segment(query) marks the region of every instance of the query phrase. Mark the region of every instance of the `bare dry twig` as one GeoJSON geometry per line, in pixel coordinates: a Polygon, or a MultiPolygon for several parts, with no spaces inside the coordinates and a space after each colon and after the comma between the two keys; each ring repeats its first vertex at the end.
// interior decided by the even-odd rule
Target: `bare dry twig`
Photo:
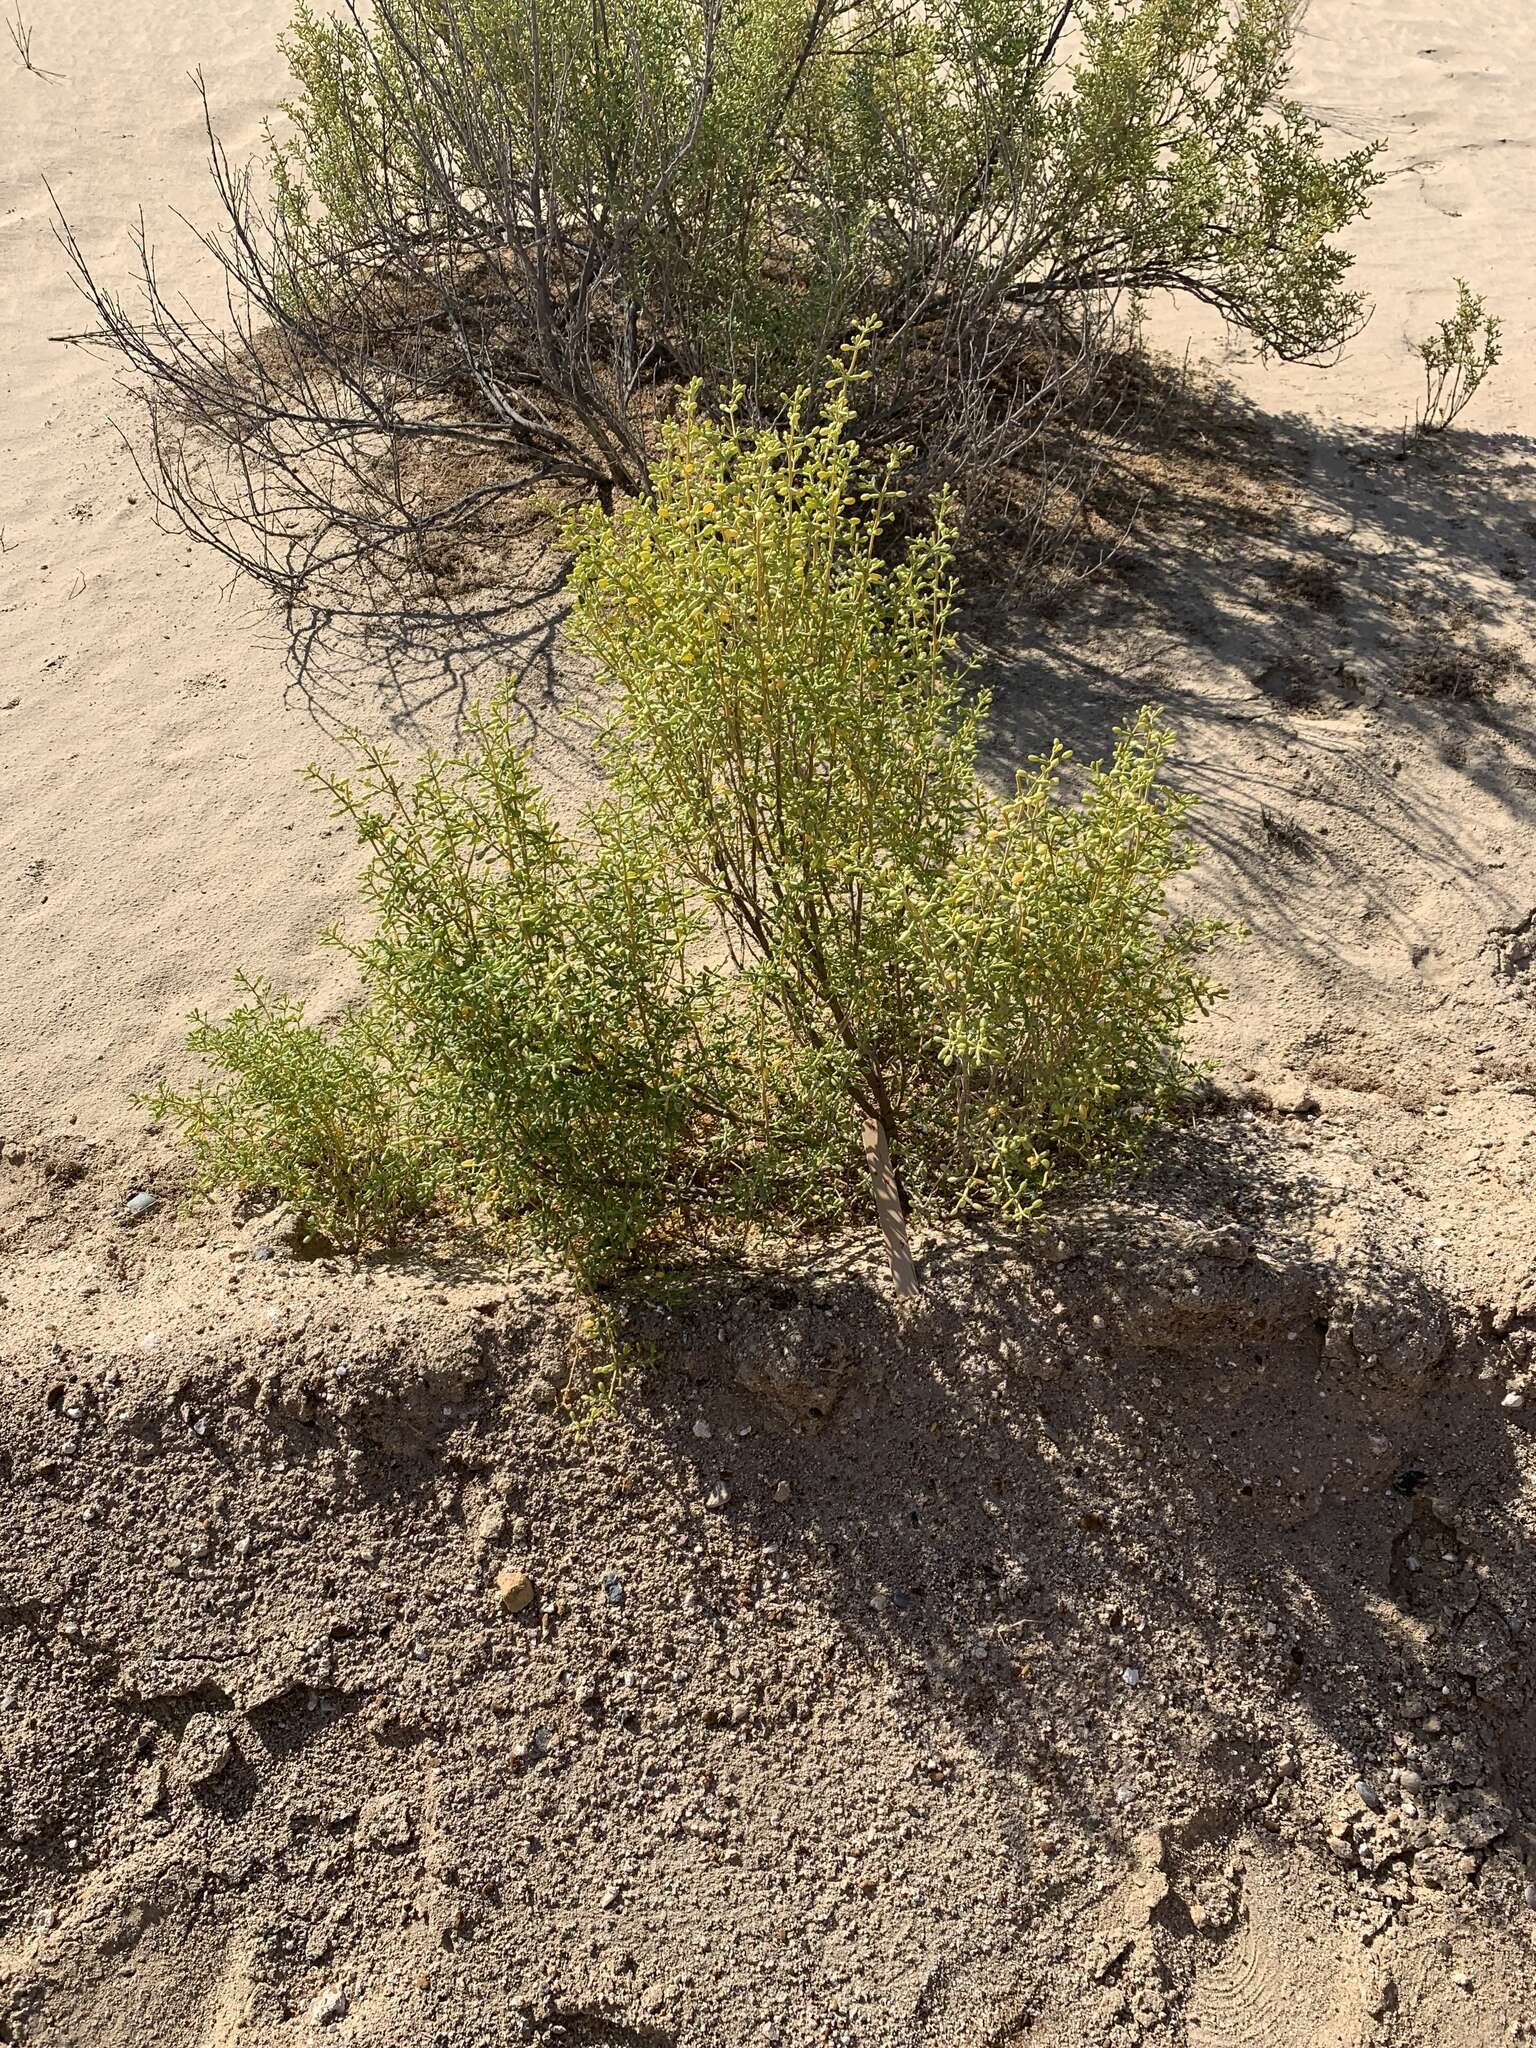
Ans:
{"type": "Polygon", "coordinates": [[[6,18],[6,28],[19,60],[26,71],[48,82],[62,82],[64,74],[41,66],[34,61],[32,54],[32,28],[23,15],[18,0],[13,13],[6,18]]]}

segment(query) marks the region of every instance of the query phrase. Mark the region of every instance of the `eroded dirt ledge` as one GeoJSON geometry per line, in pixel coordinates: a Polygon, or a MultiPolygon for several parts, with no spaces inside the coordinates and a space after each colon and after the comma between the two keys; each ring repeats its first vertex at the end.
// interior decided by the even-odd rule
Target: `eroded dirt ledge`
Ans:
{"type": "Polygon", "coordinates": [[[1536,1303],[1458,1301],[1392,1233],[1390,1206],[1322,1226],[1293,1123],[1225,1113],[1200,1120],[1160,1177],[1014,1241],[928,1241],[923,1313],[899,1323],[862,1239],[634,1313],[631,1337],[653,1354],[611,1417],[572,1437],[560,1393],[584,1354],[581,1305],[553,1283],[448,1268],[255,1257],[249,1230],[164,1209],[111,1241],[118,1277],[48,1338],[104,1160],[47,1148],[12,1160],[28,1209],[0,1326],[0,1735],[0,2039],[18,2043],[587,2043],[1477,2042],[1533,2021],[1532,1411],[1519,1403],[1536,1303]],[[536,1597],[509,1613],[501,1572],[528,1573],[536,1597]]]}

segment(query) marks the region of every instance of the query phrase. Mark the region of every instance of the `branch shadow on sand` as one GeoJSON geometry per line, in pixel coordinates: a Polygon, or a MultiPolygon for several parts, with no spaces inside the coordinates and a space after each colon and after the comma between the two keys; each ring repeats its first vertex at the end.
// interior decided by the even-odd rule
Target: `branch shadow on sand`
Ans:
{"type": "Polygon", "coordinates": [[[979,592],[965,611],[964,634],[993,700],[988,770],[999,785],[1058,737],[1082,760],[1104,756],[1118,727],[1148,700],[1162,707],[1178,734],[1172,778],[1199,799],[1194,824],[1225,912],[1240,917],[1257,938],[1323,974],[1363,974],[1361,935],[1390,936],[1406,967],[1419,935],[1392,871],[1400,856],[1411,858],[1416,892],[1442,883],[1464,895],[1493,890],[1500,834],[1523,832],[1536,779],[1536,691],[1525,663],[1536,629],[1536,440],[1459,429],[1441,441],[1341,429],[1260,411],[1223,386],[1157,381],[1106,491],[1117,519],[1137,510],[1132,536],[1102,573],[1042,619],[1003,588],[979,592]]]}

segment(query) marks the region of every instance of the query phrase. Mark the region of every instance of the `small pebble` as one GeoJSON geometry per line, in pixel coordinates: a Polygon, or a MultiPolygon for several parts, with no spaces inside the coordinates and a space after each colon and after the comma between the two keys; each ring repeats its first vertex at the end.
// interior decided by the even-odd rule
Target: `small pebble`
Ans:
{"type": "Polygon", "coordinates": [[[1125,1686],[1129,1688],[1133,1688],[1140,1684],[1141,1675],[1137,1667],[1126,1667],[1122,1673],[1122,1679],[1125,1686]]]}
{"type": "Polygon", "coordinates": [[[708,1509],[715,1511],[721,1510],[728,1505],[731,1497],[728,1489],[722,1484],[717,1484],[707,1495],[705,1504],[708,1509]]]}
{"type": "Polygon", "coordinates": [[[309,2016],[312,2022],[319,2025],[330,2025],[344,2017],[348,2009],[348,2002],[344,1991],[338,1986],[332,1985],[322,1991],[312,2004],[309,2016]]]}
{"type": "Polygon", "coordinates": [[[1524,1395],[1517,1390],[1512,1389],[1503,1396],[1501,1406],[1508,1410],[1516,1410],[1524,1407],[1524,1395]]]}
{"type": "Polygon", "coordinates": [[[152,1191],[142,1190],[133,1195],[124,1206],[123,1214],[126,1220],[134,1221],[150,1213],[158,1205],[158,1198],[152,1191]]]}
{"type": "Polygon", "coordinates": [[[615,1607],[623,1607],[625,1600],[625,1592],[622,1580],[616,1573],[608,1573],[603,1580],[603,1588],[607,1601],[615,1607]]]}
{"type": "Polygon", "coordinates": [[[781,1480],[776,1486],[774,1492],[774,1500],[781,1505],[788,1503],[792,1496],[792,1489],[790,1483],[786,1480],[781,1480]]]}
{"type": "Polygon", "coordinates": [[[496,1575],[496,1591],[498,1600],[504,1612],[511,1614],[522,1612],[533,1602],[536,1590],[531,1576],[525,1571],[504,1567],[496,1575]]]}
{"type": "Polygon", "coordinates": [[[234,1748],[227,1730],[211,1713],[197,1713],[192,1716],[183,1731],[178,1748],[178,1759],[182,1774],[188,1783],[199,1786],[209,1784],[217,1778],[234,1756],[234,1748]]]}
{"type": "Polygon", "coordinates": [[[1450,1973],[1450,1982],[1459,1989],[1469,1992],[1472,1988],[1472,1978],[1465,1970],[1455,1970],[1450,1973]]]}
{"type": "Polygon", "coordinates": [[[1355,1791],[1364,1806],[1372,1812],[1378,1814],[1384,1813],[1385,1805],[1380,1793],[1370,1781],[1364,1778],[1358,1778],[1355,1782],[1355,1791]]]}
{"type": "Polygon", "coordinates": [[[709,1440],[712,1436],[712,1430],[710,1425],[704,1418],[699,1418],[692,1424],[692,1433],[695,1438],[702,1441],[709,1440]]]}

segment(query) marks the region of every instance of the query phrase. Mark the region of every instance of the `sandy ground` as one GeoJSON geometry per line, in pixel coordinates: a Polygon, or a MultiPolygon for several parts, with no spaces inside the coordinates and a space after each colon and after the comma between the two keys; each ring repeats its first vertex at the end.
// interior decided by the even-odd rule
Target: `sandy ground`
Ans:
{"type": "MultiPolygon", "coordinates": [[[[84,322],[49,229],[46,174],[91,256],[109,260],[141,202],[167,267],[187,259],[204,160],[193,65],[238,156],[280,94],[279,4],[39,1],[30,77],[0,44],[0,1392],[0,1506],[0,2042],[491,2042],[923,2042],[1484,2043],[1533,2028],[1532,1448],[1525,1400],[1536,1321],[1536,701],[1530,670],[1536,562],[1536,17],[1522,0],[1316,0],[1300,38],[1300,90],[1342,134],[1387,137],[1389,179],[1357,241],[1373,322],[1329,371],[1225,360],[1220,337],[1160,308],[1156,339],[1222,375],[1183,411],[1135,544],[1047,627],[993,590],[966,617],[996,687],[998,771],[1058,731],[1087,751],[1146,696],[1171,710],[1209,851],[1195,890],[1251,929],[1205,1037],[1219,1096],[1161,1181],[1062,1249],[931,1248],[932,1322],[896,1332],[864,1281],[823,1265],[653,1334],[658,1362],[622,1419],[572,1446],[535,1391],[572,1369],[568,1308],[532,1284],[290,1261],[225,1215],[119,1224],[124,1197],[177,1172],[131,1095],[179,1066],[184,1013],[222,1001],[238,966],[332,1001],[344,982],[316,934],[346,908],[355,855],[298,779],[343,724],[446,737],[475,671],[431,648],[296,650],[210,558],[156,529],[110,419],[128,410],[101,361],[49,339],[84,322]],[[1448,306],[1460,272],[1505,316],[1506,360],[1450,442],[1400,459],[1419,374],[1408,343],[1448,306]],[[496,1606],[496,1569],[529,1568],[540,1594],[526,1621],[496,1606]]],[[[579,791],[585,771],[564,716],[578,687],[539,612],[497,661],[520,671],[552,780],[579,791]]]]}
{"type": "MultiPolygon", "coordinates": [[[[1405,8],[1319,0],[1300,37],[1300,92],[1345,134],[1385,136],[1390,176],[1359,239],[1359,279],[1377,302],[1371,326],[1333,370],[1229,365],[1235,389],[1273,417],[1311,466],[1256,539],[1273,566],[1323,556],[1342,578],[1337,617],[1277,604],[1252,532],[1223,535],[1184,520],[1161,546],[1145,536],[1142,603],[1027,649],[1005,708],[1004,747],[1062,726],[1092,740],[1094,709],[1146,691],[1165,697],[1186,728],[1187,776],[1213,798],[1205,823],[1216,853],[1202,886],[1249,917],[1259,935],[1245,997],[1282,976],[1309,1005],[1329,948],[1350,1008],[1378,996],[1391,1020],[1470,960],[1489,928],[1536,907],[1530,847],[1484,757],[1523,746],[1520,692],[1480,713],[1406,702],[1389,687],[1390,637],[1454,597],[1490,632],[1522,642],[1531,608],[1510,574],[1534,566],[1529,432],[1535,403],[1536,182],[1530,174],[1536,17],[1516,0],[1405,8]],[[1409,342],[1448,306],[1454,272],[1465,273],[1506,317],[1506,359],[1446,462],[1397,469],[1382,454],[1417,395],[1409,342]],[[1351,837],[1350,922],[1367,894],[1383,914],[1341,939],[1337,882],[1278,891],[1249,865],[1259,798],[1335,805],[1334,844],[1351,837]],[[1294,652],[1317,653],[1389,688],[1387,708],[1322,720],[1270,719],[1251,679],[1294,652]],[[1415,974],[1403,954],[1427,933],[1437,957],[1415,974]],[[1438,755],[1456,740],[1467,762],[1448,769],[1438,755]],[[1374,763],[1379,787],[1359,786],[1360,762],[1374,763]],[[1275,929],[1276,901],[1303,929],[1275,929]]],[[[226,585],[217,559],[156,530],[110,420],[131,415],[106,363],[48,338],[85,324],[51,232],[46,175],[92,257],[128,281],[126,226],[143,205],[166,275],[200,277],[178,210],[197,218],[204,180],[200,111],[187,74],[200,66],[232,156],[251,150],[283,84],[272,40],[286,13],[281,0],[114,7],[52,0],[34,13],[34,60],[64,74],[53,83],[1,66],[0,277],[4,308],[0,595],[0,754],[6,798],[0,836],[0,1040],[8,1049],[4,1115],[18,1129],[125,1137],[135,1128],[129,1096],[176,1062],[185,1012],[222,1001],[237,966],[334,996],[338,971],[314,936],[346,903],[353,853],[297,779],[336,723],[396,728],[407,741],[450,731],[465,679],[432,650],[389,662],[344,648],[299,667],[271,617],[226,585]]],[[[576,775],[556,714],[570,685],[538,629],[503,656],[522,670],[553,775],[576,775]]],[[[1283,1053],[1269,1004],[1244,1001],[1229,1012],[1222,1052],[1283,1053]]],[[[1167,311],[1156,338],[1220,357],[1220,340],[1167,311]]]]}

